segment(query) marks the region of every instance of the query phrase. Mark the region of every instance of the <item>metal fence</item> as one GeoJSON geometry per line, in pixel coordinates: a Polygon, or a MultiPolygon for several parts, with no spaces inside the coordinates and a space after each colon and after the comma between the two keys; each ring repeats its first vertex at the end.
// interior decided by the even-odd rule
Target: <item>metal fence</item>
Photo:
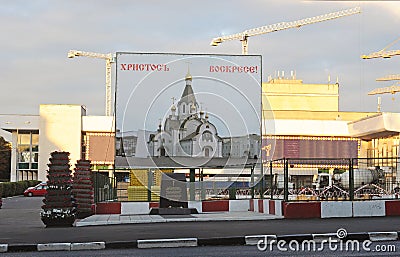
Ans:
{"type": "Polygon", "coordinates": [[[322,159],[318,158],[310,159],[301,159],[285,158],[268,162],[264,167],[264,175],[261,181],[263,189],[260,198],[281,199],[285,201],[318,201],[341,200],[365,200],[390,199],[399,198],[400,190],[400,181],[399,158],[356,158],[322,159]]]}
{"type": "Polygon", "coordinates": [[[95,171],[92,175],[94,191],[94,199],[95,203],[105,201],[113,201],[117,199],[117,195],[116,184],[115,178],[111,178],[105,175],[100,174],[96,172],[95,171]]]}
{"type": "MultiPolygon", "coordinates": [[[[194,179],[187,183],[187,191],[188,200],[239,199],[265,198],[270,199],[280,199],[286,201],[330,201],[392,199],[400,198],[400,175],[399,158],[284,158],[264,163],[262,173],[249,172],[245,174],[221,174],[207,179],[202,177],[194,179]]],[[[132,191],[130,199],[128,195],[129,181],[113,178],[99,174],[95,174],[95,202],[111,200],[126,201],[159,201],[160,185],[154,172],[149,170],[142,179],[144,189],[139,192],[132,191]]]]}

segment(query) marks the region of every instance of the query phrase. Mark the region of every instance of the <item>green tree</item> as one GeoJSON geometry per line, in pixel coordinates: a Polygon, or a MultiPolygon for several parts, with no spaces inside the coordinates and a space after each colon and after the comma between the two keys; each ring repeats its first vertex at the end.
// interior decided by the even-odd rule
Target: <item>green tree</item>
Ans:
{"type": "Polygon", "coordinates": [[[0,135],[0,179],[5,180],[9,180],[10,178],[11,158],[11,144],[2,137],[0,135]]]}

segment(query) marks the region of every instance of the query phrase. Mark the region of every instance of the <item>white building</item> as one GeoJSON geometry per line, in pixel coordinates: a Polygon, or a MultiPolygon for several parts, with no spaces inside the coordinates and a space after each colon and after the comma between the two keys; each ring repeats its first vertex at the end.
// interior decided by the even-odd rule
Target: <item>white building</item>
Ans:
{"type": "Polygon", "coordinates": [[[11,133],[12,154],[11,157],[11,172],[10,181],[31,180],[38,180],[45,181],[48,168],[50,153],[54,151],[66,151],[70,153],[70,163],[73,169],[75,163],[80,159],[84,159],[91,160],[94,169],[111,169],[114,162],[115,146],[114,119],[110,116],[86,116],[86,110],[84,106],[78,105],[40,105],[39,115],[0,115],[1,129],[11,133]]]}
{"type": "Polygon", "coordinates": [[[161,123],[156,133],[151,135],[148,144],[149,156],[163,156],[202,157],[222,157],[222,139],[218,135],[217,128],[209,120],[208,115],[201,111],[192,88],[192,77],[188,71],[185,78],[186,86],[176,107],[174,103],[171,108],[171,114],[165,120],[163,129],[161,123]]]}

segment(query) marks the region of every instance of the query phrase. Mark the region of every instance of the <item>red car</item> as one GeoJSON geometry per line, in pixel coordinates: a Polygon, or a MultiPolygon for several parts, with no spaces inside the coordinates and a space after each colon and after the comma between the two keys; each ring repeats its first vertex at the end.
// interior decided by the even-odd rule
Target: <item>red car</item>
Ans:
{"type": "Polygon", "coordinates": [[[33,187],[30,187],[24,191],[24,196],[30,196],[28,197],[35,196],[45,196],[43,195],[47,194],[47,189],[48,187],[46,182],[43,182],[33,187]]]}

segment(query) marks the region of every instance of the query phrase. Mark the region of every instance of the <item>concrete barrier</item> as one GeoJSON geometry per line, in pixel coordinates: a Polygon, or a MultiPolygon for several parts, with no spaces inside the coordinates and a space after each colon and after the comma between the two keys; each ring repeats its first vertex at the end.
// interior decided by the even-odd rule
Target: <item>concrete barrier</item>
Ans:
{"type": "Polygon", "coordinates": [[[385,201],[385,208],[386,216],[400,216],[400,200],[387,200],[389,201],[385,201]]]}
{"type": "Polygon", "coordinates": [[[203,201],[202,204],[202,212],[228,212],[229,210],[229,200],[216,200],[214,201],[203,201]]]}
{"type": "Polygon", "coordinates": [[[8,244],[0,244],[0,252],[7,252],[8,250],[8,244]]]}
{"type": "Polygon", "coordinates": [[[203,212],[202,211],[202,202],[200,201],[189,201],[188,204],[188,208],[196,208],[199,213],[203,212]]]}
{"type": "Polygon", "coordinates": [[[321,218],[321,206],[320,202],[286,202],[284,203],[283,204],[283,214],[285,218],[293,219],[306,218],[321,218]]]}
{"type": "Polygon", "coordinates": [[[92,250],[98,250],[105,249],[105,242],[87,242],[85,243],[71,243],[71,251],[92,250]]]}
{"type": "Polygon", "coordinates": [[[38,244],[37,246],[37,250],[40,251],[70,251],[71,249],[71,243],[50,243],[46,244],[38,244]]]}
{"type": "Polygon", "coordinates": [[[385,201],[381,200],[372,200],[370,201],[354,201],[353,204],[353,217],[365,217],[380,216],[384,216],[386,215],[385,206],[385,201]]]}
{"type": "Polygon", "coordinates": [[[122,202],[121,205],[121,214],[149,214],[149,203],[147,202],[122,202]]]}
{"type": "Polygon", "coordinates": [[[369,235],[370,241],[391,241],[398,240],[398,233],[396,232],[370,232],[368,233],[369,235]]]}
{"type": "Polygon", "coordinates": [[[275,215],[279,216],[283,216],[283,210],[282,205],[283,207],[283,201],[281,200],[272,200],[274,201],[275,211],[275,215]]]}
{"type": "MultiPolygon", "coordinates": [[[[287,218],[326,218],[349,217],[395,216],[400,216],[400,200],[378,200],[356,201],[352,202],[348,201],[303,201],[283,202],[283,200],[257,199],[250,199],[248,200],[225,200],[203,201],[188,201],[188,207],[197,209],[199,213],[208,212],[231,212],[250,211],[280,216],[287,218]]],[[[158,202],[106,202],[97,204],[97,214],[123,214],[127,215],[142,214],[148,214],[151,207],[158,207],[158,202]]]]}
{"type": "Polygon", "coordinates": [[[268,239],[269,242],[276,242],[277,240],[277,236],[275,235],[248,235],[250,236],[245,236],[245,245],[251,245],[249,246],[258,245],[264,245],[268,239]]]}
{"type": "Polygon", "coordinates": [[[101,203],[97,203],[96,206],[95,211],[96,209],[96,214],[121,214],[121,203],[119,202],[99,202],[101,203]]]}
{"type": "Polygon", "coordinates": [[[253,203],[254,212],[259,212],[258,202],[259,204],[259,202],[256,198],[255,200],[254,198],[253,203]]]}
{"type": "Polygon", "coordinates": [[[270,214],[269,207],[269,200],[267,199],[263,201],[263,210],[265,214],[270,214]]]}
{"type": "Polygon", "coordinates": [[[197,238],[179,238],[177,239],[158,239],[142,240],[138,240],[137,243],[138,248],[161,248],[182,247],[196,247],[197,245],[197,238]]]}
{"type": "Polygon", "coordinates": [[[249,202],[246,200],[230,200],[229,203],[229,211],[232,212],[239,212],[248,211],[249,209],[249,202]]]}
{"type": "Polygon", "coordinates": [[[249,199],[249,211],[250,211],[254,212],[254,200],[253,199],[249,199]]]}
{"type": "Polygon", "coordinates": [[[321,218],[325,218],[346,217],[352,217],[353,213],[352,212],[352,202],[348,201],[343,201],[339,202],[333,201],[323,201],[325,202],[321,202],[321,218]]]}

